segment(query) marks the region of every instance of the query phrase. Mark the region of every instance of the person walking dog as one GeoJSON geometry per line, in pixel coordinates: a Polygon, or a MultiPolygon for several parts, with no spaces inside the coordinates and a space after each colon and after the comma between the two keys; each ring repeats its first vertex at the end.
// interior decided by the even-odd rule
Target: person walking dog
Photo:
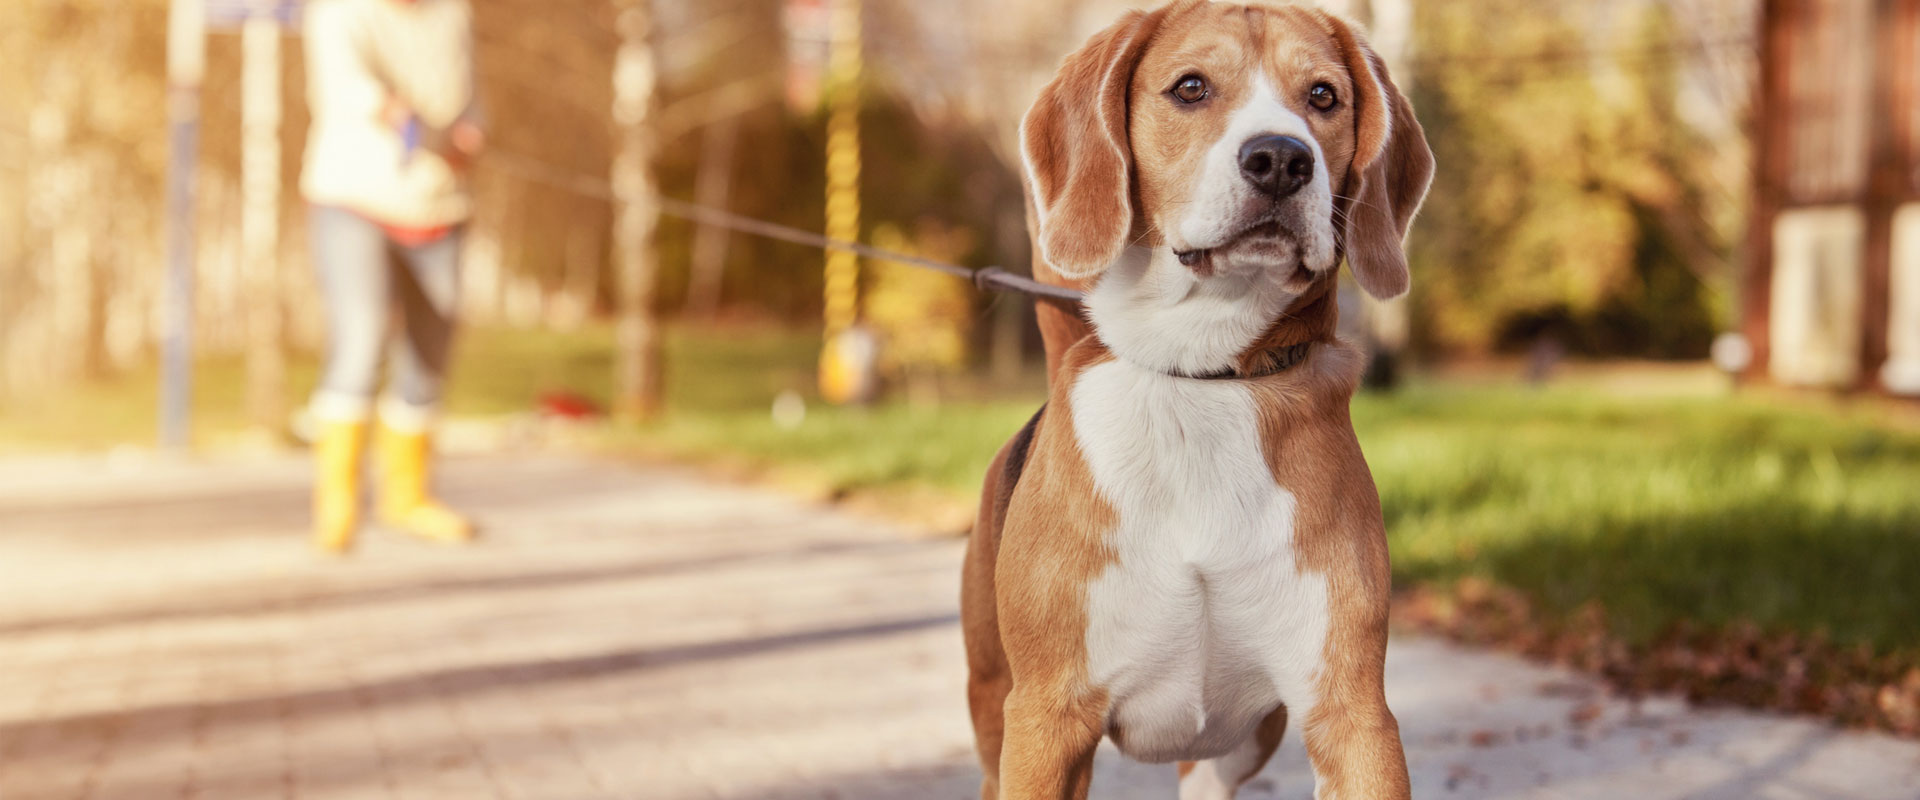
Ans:
{"type": "Polygon", "coordinates": [[[378,514],[384,525],[444,544],[467,542],[475,533],[468,519],[440,502],[431,493],[432,429],[441,396],[455,324],[461,240],[473,206],[467,172],[486,144],[475,86],[471,8],[465,0],[313,0],[306,5],[305,36],[311,126],[300,188],[310,207],[310,234],[328,328],[326,365],[309,408],[317,424],[313,507],[314,545],[325,553],[342,554],[351,548],[359,523],[362,463],[372,417],[377,416],[378,514]],[[382,350],[389,350],[387,391],[375,401],[382,350]]]}

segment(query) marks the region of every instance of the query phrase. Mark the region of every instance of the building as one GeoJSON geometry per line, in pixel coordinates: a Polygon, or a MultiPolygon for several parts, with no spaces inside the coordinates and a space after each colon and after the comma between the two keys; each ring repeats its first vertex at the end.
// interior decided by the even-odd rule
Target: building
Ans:
{"type": "Polygon", "coordinates": [[[1763,0],[1759,80],[1756,85],[1754,203],[1743,292],[1743,331],[1752,349],[1748,376],[1782,384],[1882,391],[1920,397],[1920,0],[1763,0]]]}

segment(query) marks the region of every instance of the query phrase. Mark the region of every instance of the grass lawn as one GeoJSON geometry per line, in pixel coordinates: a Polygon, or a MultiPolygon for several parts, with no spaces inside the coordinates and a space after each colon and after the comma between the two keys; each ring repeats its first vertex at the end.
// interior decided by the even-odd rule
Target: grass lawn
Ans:
{"type": "MultiPolygon", "coordinates": [[[[667,415],[659,425],[610,431],[604,444],[612,450],[700,463],[823,497],[850,498],[940,529],[958,531],[969,525],[980,478],[999,445],[1031,415],[1045,394],[1041,375],[1021,384],[1001,387],[971,383],[956,387],[958,398],[931,408],[900,402],[863,410],[822,406],[811,396],[818,343],[814,335],[763,329],[721,332],[678,332],[669,338],[667,415]],[[776,425],[770,412],[774,397],[787,389],[802,393],[809,400],[804,422],[793,429],[776,425]]],[[[499,332],[480,332],[468,343],[450,404],[457,413],[524,411],[544,388],[566,387],[603,403],[609,396],[613,357],[611,339],[603,334],[507,336],[499,332]]]]}
{"type": "MultiPolygon", "coordinates": [[[[933,513],[915,517],[947,527],[963,526],[982,472],[1001,441],[1031,414],[1044,393],[1039,375],[1011,388],[968,383],[959,392],[975,398],[928,408],[896,403],[872,409],[838,409],[810,403],[805,423],[792,431],[774,425],[769,411],[774,396],[787,389],[811,393],[818,342],[812,334],[765,328],[673,332],[669,337],[667,420],[644,429],[610,431],[606,437],[609,448],[707,463],[825,495],[859,495],[886,499],[890,510],[931,504],[933,513]]],[[[456,417],[496,417],[529,412],[544,392],[565,389],[605,405],[610,395],[615,350],[611,332],[603,327],[568,333],[474,328],[463,332],[447,400],[449,412],[456,417]]],[[[122,445],[150,445],[155,439],[158,373],[150,368],[0,408],[0,453],[105,449],[122,445]]],[[[244,365],[233,357],[199,363],[195,374],[194,433],[199,446],[218,448],[247,432],[244,365]]],[[[311,353],[291,358],[289,398],[297,403],[312,387],[318,370],[311,353]]]]}
{"type": "Polygon", "coordinates": [[[1800,410],[1758,400],[1718,398],[1627,398],[1558,391],[1421,387],[1401,394],[1359,397],[1353,415],[1382,496],[1399,584],[1447,582],[1474,575],[1519,590],[1549,618],[1566,617],[1593,600],[1605,609],[1612,631],[1633,643],[1646,644],[1680,618],[1715,626],[1751,621],[1766,629],[1828,634],[1837,643],[1920,653],[1920,435],[1880,426],[1862,414],[1800,410]]]}
{"type": "MultiPolygon", "coordinates": [[[[1636,395],[1588,389],[1424,382],[1393,394],[1357,397],[1353,416],[1380,489],[1400,587],[1446,589],[1466,579],[1519,594],[1538,625],[1550,629],[1598,613],[1612,638],[1636,649],[1649,646],[1682,622],[1714,630],[1750,625],[1770,635],[1824,636],[1837,648],[1856,648],[1920,667],[1920,432],[1884,418],[1884,406],[1750,396],[1636,395]]],[[[974,387],[934,409],[893,403],[864,411],[810,405],[804,422],[792,430],[774,425],[768,408],[776,392],[810,386],[815,344],[812,335],[756,330],[723,334],[679,332],[671,338],[669,417],[655,426],[609,432],[604,443],[612,449],[719,465],[836,496],[893,497],[893,509],[938,510],[939,525],[956,528],[970,512],[981,473],[1000,443],[1028,417],[1041,399],[1039,386],[974,387]]],[[[611,337],[604,331],[566,334],[477,331],[464,340],[450,406],[458,414],[489,415],[526,411],[542,390],[564,387],[604,401],[612,362],[611,337]]],[[[27,410],[0,411],[0,444],[99,443],[151,437],[152,376],[135,376],[27,410]]],[[[234,427],[240,418],[237,364],[209,364],[199,405],[203,432],[234,427]]],[[[311,366],[300,366],[302,391],[311,380],[311,366]]]]}

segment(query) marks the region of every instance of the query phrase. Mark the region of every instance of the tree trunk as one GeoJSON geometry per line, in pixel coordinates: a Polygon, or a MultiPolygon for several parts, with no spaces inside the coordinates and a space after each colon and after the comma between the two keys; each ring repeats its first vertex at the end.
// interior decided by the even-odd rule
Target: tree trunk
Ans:
{"type": "Polygon", "coordinates": [[[662,407],[661,330],[656,308],[658,262],[654,244],[658,215],[654,177],[651,170],[651,135],[648,128],[654,104],[656,69],[651,40],[652,18],[648,0],[616,0],[617,27],[621,42],[614,68],[614,121],[619,130],[619,151],[613,166],[612,184],[619,199],[616,230],[619,276],[619,356],[615,411],[626,420],[644,421],[656,418],[662,407]]]}
{"type": "MultiPolygon", "coordinates": [[[[740,124],[739,116],[729,116],[710,124],[703,134],[695,197],[696,203],[709,208],[726,209],[730,199],[734,159],[740,124]]],[[[710,318],[716,314],[723,298],[724,271],[729,235],[724,228],[703,224],[697,229],[692,251],[690,280],[686,307],[689,315],[710,318]]]]}
{"type": "Polygon", "coordinates": [[[160,416],[160,441],[164,448],[179,450],[189,447],[189,410],[191,395],[194,260],[194,184],[199,140],[200,90],[205,68],[205,0],[171,0],[168,37],[168,68],[170,143],[167,244],[168,264],[166,332],[163,349],[163,382],[160,416]]]}
{"type": "Polygon", "coordinates": [[[282,426],[286,416],[284,387],[286,382],[283,310],[280,302],[279,217],[281,202],[281,32],[279,22],[271,16],[258,15],[246,22],[243,30],[242,121],[242,235],[247,292],[247,405],[254,424],[272,431],[282,426]]]}

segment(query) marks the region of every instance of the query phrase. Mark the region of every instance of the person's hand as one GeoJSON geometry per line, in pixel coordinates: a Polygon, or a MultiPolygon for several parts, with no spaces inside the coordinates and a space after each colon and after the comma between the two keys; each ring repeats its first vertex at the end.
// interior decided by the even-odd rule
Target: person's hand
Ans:
{"type": "Polygon", "coordinates": [[[405,127],[413,115],[412,110],[397,95],[388,94],[385,99],[378,113],[378,119],[389,128],[399,130],[405,127]]]}
{"type": "Polygon", "coordinates": [[[449,132],[449,139],[454,149],[470,160],[478,157],[486,149],[486,135],[476,124],[463,120],[456,122],[449,132]]]}
{"type": "Polygon", "coordinates": [[[472,168],[474,161],[484,149],[486,144],[484,132],[470,122],[461,119],[448,129],[439,152],[450,168],[457,173],[462,173],[472,168]]]}

